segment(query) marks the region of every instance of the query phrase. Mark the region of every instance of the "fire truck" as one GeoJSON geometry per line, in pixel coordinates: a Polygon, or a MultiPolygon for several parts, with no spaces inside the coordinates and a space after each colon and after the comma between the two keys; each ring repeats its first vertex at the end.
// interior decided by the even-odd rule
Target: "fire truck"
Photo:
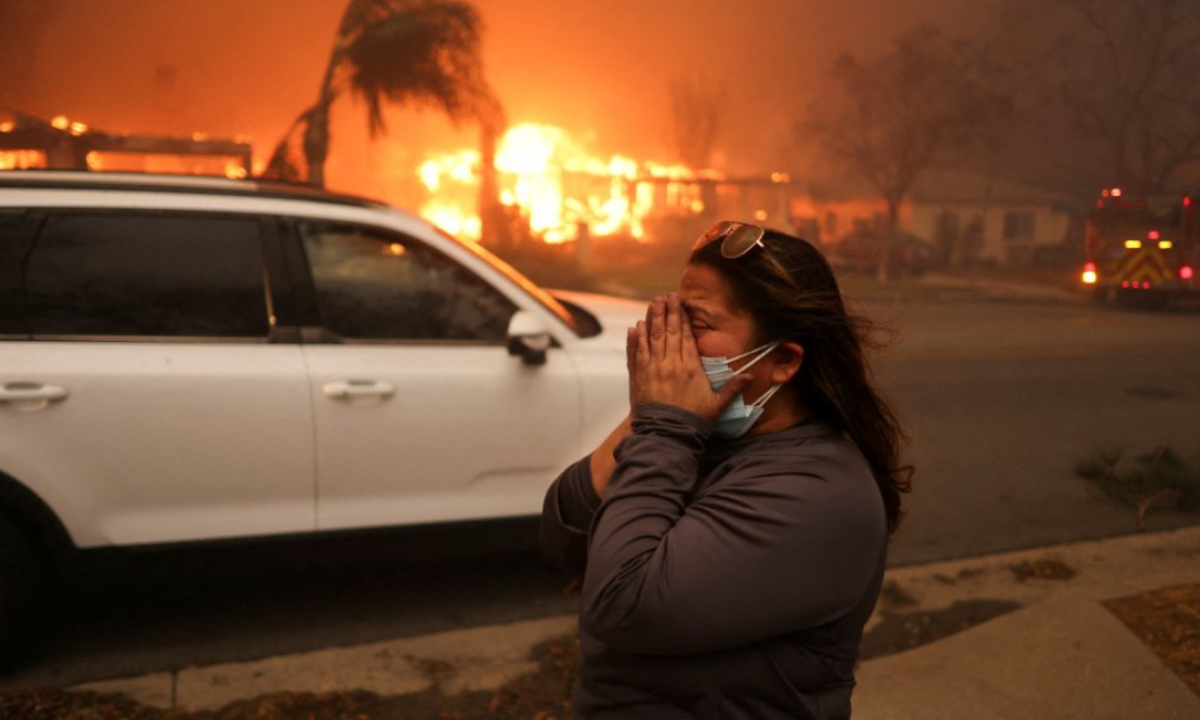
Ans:
{"type": "Polygon", "coordinates": [[[1096,300],[1107,303],[1163,305],[1173,299],[1200,298],[1200,287],[1195,276],[1200,264],[1200,198],[1197,194],[1162,196],[1140,196],[1122,192],[1119,187],[1103,190],[1087,218],[1085,244],[1085,262],[1081,278],[1084,285],[1093,288],[1096,300]]]}

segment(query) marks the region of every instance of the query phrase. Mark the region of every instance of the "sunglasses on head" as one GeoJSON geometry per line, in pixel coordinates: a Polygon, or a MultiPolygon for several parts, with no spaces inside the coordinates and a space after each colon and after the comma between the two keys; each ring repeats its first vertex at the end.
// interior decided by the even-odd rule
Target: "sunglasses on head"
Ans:
{"type": "Polygon", "coordinates": [[[722,221],[715,225],[697,239],[692,248],[694,252],[714,242],[721,241],[720,251],[722,256],[727,259],[736,259],[746,254],[755,247],[765,247],[762,241],[766,230],[755,225],[732,221],[722,221]]]}

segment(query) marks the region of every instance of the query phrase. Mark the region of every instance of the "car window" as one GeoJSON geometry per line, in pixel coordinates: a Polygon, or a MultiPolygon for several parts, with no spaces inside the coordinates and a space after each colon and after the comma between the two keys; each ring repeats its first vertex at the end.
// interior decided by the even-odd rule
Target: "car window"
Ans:
{"type": "Polygon", "coordinates": [[[588,337],[592,327],[582,327],[577,321],[576,313],[566,307],[565,303],[527,278],[506,262],[477,243],[458,240],[434,225],[433,230],[444,237],[450,242],[457,243],[501,274],[557,317],[575,333],[583,337],[588,337]]]}
{"type": "Polygon", "coordinates": [[[334,224],[304,223],[299,228],[314,279],[318,303],[325,325],[343,337],[358,339],[483,341],[502,344],[516,306],[488,283],[449,258],[412,238],[379,230],[334,224]]]}
{"type": "Polygon", "coordinates": [[[258,338],[269,334],[269,314],[266,306],[262,249],[257,220],[188,215],[90,214],[81,213],[48,217],[30,254],[25,274],[29,322],[34,335],[213,337],[258,338]]]}
{"type": "Polygon", "coordinates": [[[19,276],[19,268],[21,264],[21,249],[17,247],[18,235],[23,217],[22,212],[0,211],[0,334],[22,334],[26,332],[23,316],[19,276]]]}

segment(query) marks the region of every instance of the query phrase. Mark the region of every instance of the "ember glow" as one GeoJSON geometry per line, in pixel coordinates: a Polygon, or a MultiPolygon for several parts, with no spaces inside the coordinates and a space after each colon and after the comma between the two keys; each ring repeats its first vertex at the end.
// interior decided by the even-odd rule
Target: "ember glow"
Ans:
{"type": "Polygon", "coordinates": [[[18,151],[0,151],[0,170],[14,170],[40,169],[45,167],[45,154],[39,151],[32,151],[20,150],[18,151]]]}
{"type": "MultiPolygon", "coordinates": [[[[590,152],[561,128],[546,124],[524,123],[510,128],[497,144],[495,159],[500,204],[516,209],[528,221],[530,230],[550,244],[578,240],[585,231],[589,237],[625,234],[639,240],[645,239],[644,219],[653,216],[698,214],[704,211],[700,183],[720,180],[722,175],[712,170],[699,171],[680,165],[667,165],[615,155],[606,159],[590,152]]],[[[427,219],[460,238],[480,240],[482,225],[477,211],[481,163],[480,152],[468,149],[432,155],[417,170],[430,197],[419,210],[427,219]]]]}
{"type": "Polygon", "coordinates": [[[266,160],[253,157],[251,137],[239,135],[236,140],[211,137],[208,133],[197,131],[186,137],[178,137],[106,132],[92,128],[89,124],[62,114],[47,120],[0,111],[0,170],[48,169],[123,172],[153,172],[177,174],[220,175],[233,179],[243,179],[262,172],[266,160]]]}
{"type": "Polygon", "coordinates": [[[473,208],[477,203],[477,190],[479,183],[480,153],[475,150],[463,150],[455,153],[443,154],[426,160],[418,170],[422,183],[432,196],[421,207],[421,214],[427,219],[456,237],[478,240],[482,232],[481,220],[473,208]]]}

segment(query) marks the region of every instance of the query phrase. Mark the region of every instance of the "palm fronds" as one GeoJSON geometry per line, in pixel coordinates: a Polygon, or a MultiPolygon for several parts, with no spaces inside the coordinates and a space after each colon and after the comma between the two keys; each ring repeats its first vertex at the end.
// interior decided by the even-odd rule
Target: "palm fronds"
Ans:
{"type": "Polygon", "coordinates": [[[302,112],[276,147],[266,172],[273,177],[285,177],[324,186],[324,164],[328,154],[330,105],[347,90],[366,104],[369,133],[373,138],[386,131],[384,109],[387,104],[431,107],[444,113],[454,123],[470,120],[495,128],[503,124],[503,110],[484,77],[481,53],[482,22],[474,7],[462,0],[350,0],[342,18],[316,102],[302,112]],[[304,167],[294,158],[297,141],[304,152],[304,167]]]}
{"type": "MultiPolygon", "coordinates": [[[[496,104],[483,76],[480,55],[481,22],[474,8],[456,0],[422,0],[402,3],[403,7],[354,35],[344,49],[345,85],[367,105],[369,129],[373,137],[385,130],[383,107],[385,102],[399,105],[426,106],[442,111],[454,122],[483,117],[496,104]]],[[[365,4],[376,5],[383,0],[365,0],[365,4]]]]}

